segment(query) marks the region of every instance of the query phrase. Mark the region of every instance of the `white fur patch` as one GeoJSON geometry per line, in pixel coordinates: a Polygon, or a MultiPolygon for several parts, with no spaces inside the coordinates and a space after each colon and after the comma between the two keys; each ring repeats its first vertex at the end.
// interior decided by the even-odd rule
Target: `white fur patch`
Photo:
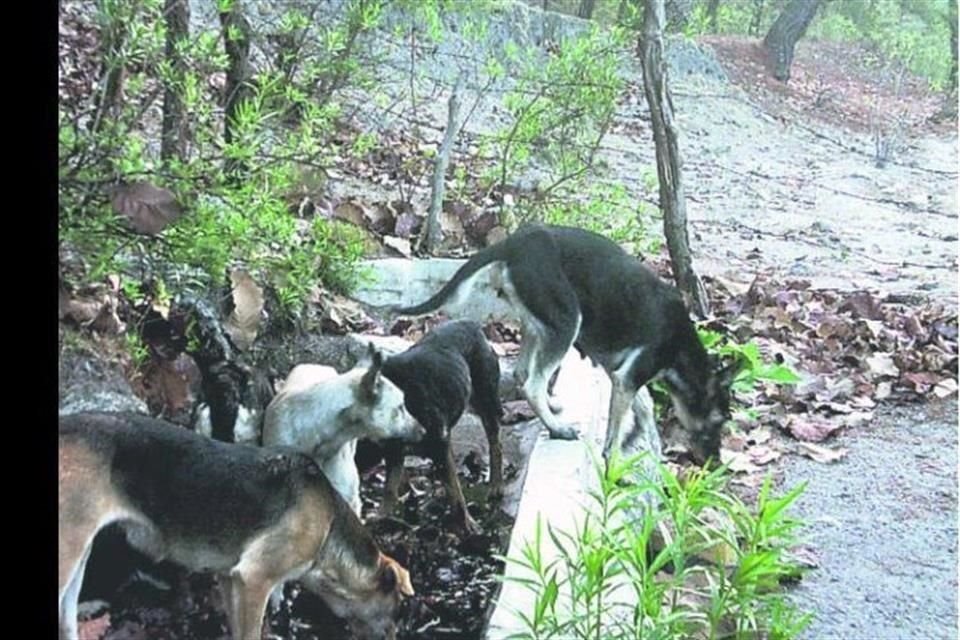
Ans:
{"type": "Polygon", "coordinates": [[[508,284],[506,276],[506,264],[500,260],[483,267],[463,281],[450,298],[443,304],[442,309],[454,317],[473,320],[477,322],[500,321],[518,319],[517,310],[512,307],[504,296],[508,284]]]}
{"type": "MultiPolygon", "coordinates": [[[[234,439],[235,443],[252,444],[257,444],[260,436],[259,429],[259,415],[241,405],[238,409],[237,417],[234,426],[234,439]]],[[[207,437],[212,437],[212,425],[210,419],[210,410],[208,405],[204,404],[198,410],[194,430],[198,433],[207,437]]]]}

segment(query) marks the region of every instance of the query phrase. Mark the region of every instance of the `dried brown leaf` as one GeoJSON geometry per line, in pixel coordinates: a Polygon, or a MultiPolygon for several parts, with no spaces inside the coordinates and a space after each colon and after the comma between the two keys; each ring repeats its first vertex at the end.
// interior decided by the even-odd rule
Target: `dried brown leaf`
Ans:
{"type": "Polygon", "coordinates": [[[801,416],[791,416],[787,424],[787,430],[793,437],[801,441],[808,442],[820,442],[826,439],[832,435],[844,425],[840,423],[817,419],[812,419],[801,416]]]}
{"type": "Polygon", "coordinates": [[[848,451],[846,448],[832,449],[819,445],[807,442],[800,442],[798,448],[799,452],[817,462],[824,463],[832,463],[838,461],[847,455],[848,451]]]}
{"type": "Polygon", "coordinates": [[[182,216],[183,211],[176,201],[174,194],[170,191],[145,182],[139,182],[119,187],[114,191],[112,202],[115,211],[126,218],[134,231],[148,235],[155,235],[159,233],[170,224],[182,216]]]}
{"type": "Polygon", "coordinates": [[[933,390],[934,395],[939,398],[945,398],[955,394],[958,392],[958,381],[951,378],[945,378],[937,383],[934,387],[933,390]]]}
{"type": "Polygon", "coordinates": [[[234,269],[230,275],[232,286],[232,293],[234,308],[224,326],[231,338],[240,349],[247,350],[252,346],[256,338],[264,304],[263,290],[256,283],[245,269],[234,269]]]}

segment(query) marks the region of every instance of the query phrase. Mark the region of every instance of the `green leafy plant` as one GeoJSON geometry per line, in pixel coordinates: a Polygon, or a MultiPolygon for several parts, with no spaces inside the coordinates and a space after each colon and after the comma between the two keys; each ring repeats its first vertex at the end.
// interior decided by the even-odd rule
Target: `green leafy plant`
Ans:
{"type": "MultiPolygon", "coordinates": [[[[198,31],[176,41],[174,49],[181,63],[174,64],[165,49],[164,2],[155,0],[131,4],[112,0],[98,3],[97,21],[104,34],[104,60],[107,71],[90,108],[82,101],[62,100],[59,117],[60,165],[60,239],[87,262],[86,279],[96,280],[108,273],[135,274],[140,281],[159,280],[175,288],[186,286],[210,287],[224,284],[230,266],[242,264],[280,292],[284,312],[296,313],[317,284],[345,292],[358,281],[363,242],[360,232],[346,231],[326,221],[298,220],[291,200],[304,167],[324,167],[333,151],[328,141],[340,109],[335,93],[349,81],[364,79],[354,45],[359,34],[379,24],[382,0],[349,0],[341,19],[315,25],[322,37],[309,37],[308,26],[317,22],[295,8],[279,16],[272,38],[278,42],[276,65],[254,69],[248,83],[249,92],[232,113],[230,140],[225,139],[223,116],[211,77],[227,72],[229,60],[223,48],[223,35],[216,29],[198,31]],[[147,235],[134,232],[113,207],[113,186],[144,181],[171,194],[182,214],[159,232],[147,235]],[[155,111],[165,91],[178,96],[189,122],[187,141],[180,156],[161,159],[156,138],[144,125],[144,114],[155,111]],[[232,161],[246,168],[240,175],[226,171],[232,161]]],[[[362,134],[354,148],[359,154],[374,141],[362,134]]],[[[233,28],[227,41],[244,36],[233,28]]],[[[229,10],[232,3],[222,2],[222,10],[229,10]]]]}
{"type": "MultiPolygon", "coordinates": [[[[547,181],[537,189],[539,199],[543,202],[565,198],[580,191],[586,177],[595,167],[596,152],[612,121],[617,100],[625,84],[617,69],[628,39],[626,31],[615,27],[608,30],[593,29],[583,34],[563,40],[555,52],[547,54],[535,49],[521,51],[515,46],[504,46],[510,67],[516,70],[516,82],[502,100],[509,117],[502,129],[485,137],[481,144],[481,153],[493,155],[497,160],[485,176],[485,182],[499,188],[501,192],[536,160],[550,172],[547,181]]],[[[496,77],[504,72],[504,65],[492,58],[486,71],[496,77]]],[[[545,213],[535,202],[525,210],[536,217],[545,213]]],[[[513,226],[506,218],[507,212],[501,207],[501,223],[513,226]]]]}
{"type": "Polygon", "coordinates": [[[681,478],[659,463],[652,467],[646,453],[628,458],[615,457],[606,465],[595,461],[598,487],[590,493],[591,503],[571,529],[557,528],[538,519],[533,538],[526,543],[518,557],[503,558],[520,570],[504,580],[518,583],[535,596],[529,609],[515,612],[526,629],[512,638],[614,639],[685,638],[795,638],[808,624],[810,616],[797,610],[780,591],[780,582],[799,576],[799,568],[790,561],[786,551],[797,543],[796,532],[801,523],[787,512],[804,488],[804,484],[775,497],[768,477],[752,509],[726,489],[729,475],[725,469],[695,471],[681,478]],[[552,553],[543,548],[546,537],[553,545],[552,553]]]}

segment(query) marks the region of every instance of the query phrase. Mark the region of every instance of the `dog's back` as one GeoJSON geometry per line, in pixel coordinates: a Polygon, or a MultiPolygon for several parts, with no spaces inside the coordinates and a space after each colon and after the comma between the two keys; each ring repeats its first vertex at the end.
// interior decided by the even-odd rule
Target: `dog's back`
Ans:
{"type": "Polygon", "coordinates": [[[434,428],[432,423],[439,421],[452,428],[469,403],[483,420],[497,421],[503,412],[498,394],[500,371],[498,358],[488,343],[479,324],[468,320],[448,321],[428,333],[407,351],[387,358],[384,364],[383,374],[404,391],[406,405],[411,414],[428,429],[434,428]]]}
{"type": "Polygon", "coordinates": [[[181,537],[217,540],[218,551],[228,554],[241,548],[245,540],[259,531],[272,525],[309,490],[329,511],[334,509],[333,493],[328,482],[312,459],[295,451],[263,449],[251,446],[225,444],[148,417],[134,414],[87,413],[62,417],[60,425],[61,475],[61,501],[78,487],[69,486],[71,476],[99,473],[108,478],[113,491],[132,509],[140,513],[172,540],[181,537]]]}

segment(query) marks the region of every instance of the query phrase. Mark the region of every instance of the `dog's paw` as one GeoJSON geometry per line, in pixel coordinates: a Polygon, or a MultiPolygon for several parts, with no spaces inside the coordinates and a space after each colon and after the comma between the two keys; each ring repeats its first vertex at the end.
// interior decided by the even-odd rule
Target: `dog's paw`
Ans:
{"type": "Polygon", "coordinates": [[[571,426],[562,426],[550,430],[550,439],[569,440],[576,440],[580,438],[576,430],[571,426]]]}
{"type": "Polygon", "coordinates": [[[461,524],[462,529],[466,535],[478,535],[484,532],[483,531],[479,524],[467,513],[461,524]]]}

